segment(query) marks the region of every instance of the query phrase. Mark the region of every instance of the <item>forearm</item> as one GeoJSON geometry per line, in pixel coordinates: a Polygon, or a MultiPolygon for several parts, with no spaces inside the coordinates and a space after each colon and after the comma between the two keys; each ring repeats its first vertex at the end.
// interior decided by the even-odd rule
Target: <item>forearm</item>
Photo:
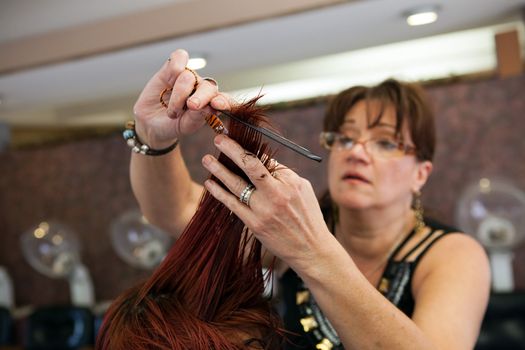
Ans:
{"type": "Polygon", "coordinates": [[[392,304],[373,287],[359,271],[346,251],[334,239],[324,243],[330,247],[316,263],[303,271],[297,271],[306,283],[323,312],[336,330],[346,349],[435,349],[429,340],[416,324],[392,304]]]}
{"type": "MultiPolygon", "coordinates": [[[[205,124],[204,115],[215,110],[227,110],[231,108],[228,98],[219,92],[217,84],[209,79],[205,80],[192,70],[187,68],[189,56],[185,50],[175,50],[147,83],[133,107],[135,118],[135,132],[138,139],[153,150],[161,150],[173,145],[176,140],[185,135],[192,135],[205,124]]],[[[191,180],[190,175],[182,157],[179,144],[173,151],[161,156],[146,156],[138,154],[132,154],[130,169],[131,186],[143,213],[150,222],[176,236],[180,234],[195,212],[202,192],[202,187],[191,180]]]]}
{"type": "Polygon", "coordinates": [[[191,177],[182,157],[179,145],[174,151],[162,156],[146,156],[133,153],[130,165],[130,178],[133,191],[143,213],[150,222],[177,237],[189,221],[196,209],[203,188],[192,181],[191,177]]]}

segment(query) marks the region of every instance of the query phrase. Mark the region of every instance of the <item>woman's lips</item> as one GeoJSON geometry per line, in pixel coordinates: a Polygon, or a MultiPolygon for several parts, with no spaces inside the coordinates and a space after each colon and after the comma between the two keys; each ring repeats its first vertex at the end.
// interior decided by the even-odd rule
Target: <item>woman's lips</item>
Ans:
{"type": "Polygon", "coordinates": [[[348,181],[352,181],[363,182],[369,184],[371,183],[371,181],[363,175],[353,172],[348,172],[350,173],[345,173],[343,176],[343,180],[348,181]]]}

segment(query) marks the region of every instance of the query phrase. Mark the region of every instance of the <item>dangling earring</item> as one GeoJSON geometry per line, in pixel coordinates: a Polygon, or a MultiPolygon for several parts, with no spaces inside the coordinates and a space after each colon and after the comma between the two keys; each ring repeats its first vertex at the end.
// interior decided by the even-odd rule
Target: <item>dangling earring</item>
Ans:
{"type": "Polygon", "coordinates": [[[424,210],[421,201],[421,192],[416,190],[413,194],[413,199],[412,208],[414,211],[415,216],[416,220],[415,228],[416,232],[425,227],[424,216],[424,210]]]}

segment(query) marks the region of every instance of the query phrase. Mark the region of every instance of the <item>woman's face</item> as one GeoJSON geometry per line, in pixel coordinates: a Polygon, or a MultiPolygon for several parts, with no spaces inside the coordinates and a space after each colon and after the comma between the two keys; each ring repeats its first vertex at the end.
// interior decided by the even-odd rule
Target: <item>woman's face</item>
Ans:
{"type": "MultiPolygon", "coordinates": [[[[339,132],[358,140],[357,144],[349,149],[332,149],[329,156],[328,173],[329,189],[333,201],[344,208],[353,209],[383,208],[391,205],[400,204],[410,205],[413,192],[417,191],[424,185],[433,165],[428,161],[418,162],[415,156],[399,152],[394,156],[374,151],[369,143],[366,150],[362,142],[369,140],[390,140],[394,142],[400,139],[395,135],[396,127],[395,109],[391,106],[385,108],[381,121],[369,129],[369,116],[377,116],[380,106],[378,102],[368,102],[369,112],[365,101],[359,101],[347,114],[339,132]]],[[[409,134],[407,124],[401,128],[404,144],[408,146],[414,146],[409,134]]]]}

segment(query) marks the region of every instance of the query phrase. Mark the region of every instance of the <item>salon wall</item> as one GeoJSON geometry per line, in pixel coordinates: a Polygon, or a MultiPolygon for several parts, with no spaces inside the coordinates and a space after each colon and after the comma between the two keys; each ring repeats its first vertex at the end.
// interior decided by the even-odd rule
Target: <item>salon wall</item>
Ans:
{"type": "MultiPolygon", "coordinates": [[[[117,133],[106,136],[26,149],[0,152],[0,266],[6,266],[14,281],[17,305],[60,303],[67,303],[69,297],[68,286],[65,281],[48,279],[33,270],[25,261],[20,251],[19,236],[28,229],[43,220],[57,219],[68,225],[80,235],[83,245],[83,262],[90,270],[95,284],[97,300],[111,299],[123,290],[147,276],[148,272],[137,270],[123,263],[114,253],[109,242],[109,226],[117,216],[136,206],[128,178],[130,151],[117,133]]],[[[522,135],[525,128],[525,98],[525,76],[510,79],[458,82],[426,87],[436,111],[439,140],[434,172],[423,192],[424,206],[438,219],[451,224],[455,224],[454,211],[458,197],[467,184],[482,177],[504,177],[525,191],[525,140],[522,135]]],[[[277,108],[268,112],[284,135],[320,154],[326,155],[317,144],[317,134],[320,129],[326,101],[321,99],[300,105],[277,108]]],[[[325,190],[325,163],[319,164],[285,150],[280,150],[277,157],[281,163],[287,164],[312,181],[314,187],[319,194],[325,190]]],[[[187,158],[190,169],[201,182],[206,176],[200,165],[200,159],[206,150],[212,151],[210,130],[204,130],[195,138],[183,140],[181,147],[187,158]]],[[[525,246],[518,251],[515,259],[517,287],[525,290],[525,246]]]]}

